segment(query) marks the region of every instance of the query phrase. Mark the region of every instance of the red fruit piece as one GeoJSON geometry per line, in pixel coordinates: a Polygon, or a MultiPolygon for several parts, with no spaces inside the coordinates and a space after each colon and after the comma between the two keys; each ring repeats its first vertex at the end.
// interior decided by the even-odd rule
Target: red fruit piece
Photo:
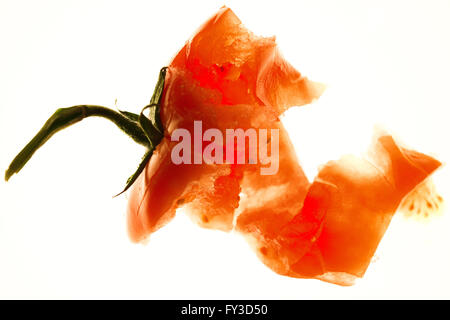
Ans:
{"type": "MultiPolygon", "coordinates": [[[[258,224],[259,228],[252,230],[243,230],[248,236],[255,240],[259,255],[263,262],[278,273],[295,277],[319,279],[342,285],[350,285],[358,277],[363,276],[381,239],[403,198],[414,190],[440,166],[440,162],[426,155],[400,147],[395,142],[391,136],[383,135],[378,138],[371,151],[371,159],[364,159],[353,156],[346,156],[336,161],[331,161],[322,167],[306,196],[303,208],[292,220],[280,225],[258,224]]],[[[274,204],[269,214],[260,210],[259,220],[273,221],[274,212],[282,212],[274,204]]],[[[279,197],[280,203],[286,195],[281,193],[279,197]]]]}
{"type": "MultiPolygon", "coordinates": [[[[202,120],[203,131],[209,128],[217,128],[225,135],[225,129],[242,128],[283,128],[277,117],[289,106],[307,104],[319,96],[323,87],[306,79],[280,56],[274,38],[258,37],[249,32],[231,10],[224,7],[201,27],[174,58],[168,69],[160,113],[166,136],[158,147],[149,164],[132,188],[128,209],[129,232],[133,241],[140,241],[169,221],[174,215],[177,207],[187,204],[191,215],[201,226],[224,230],[231,230],[241,188],[240,183],[244,171],[259,172],[259,165],[212,165],[203,163],[198,165],[173,165],[170,156],[175,143],[169,141],[174,129],[185,128],[194,136],[193,121],[202,120]]],[[[302,180],[302,186],[308,184],[298,163],[286,133],[283,133],[280,144],[283,154],[283,163],[288,164],[286,169],[280,167],[280,177],[284,171],[295,172],[302,180]]],[[[248,174],[247,179],[254,180],[255,187],[259,184],[267,186],[270,180],[263,179],[259,182],[259,175],[248,174]]],[[[295,202],[302,202],[301,196],[295,202]]]]}

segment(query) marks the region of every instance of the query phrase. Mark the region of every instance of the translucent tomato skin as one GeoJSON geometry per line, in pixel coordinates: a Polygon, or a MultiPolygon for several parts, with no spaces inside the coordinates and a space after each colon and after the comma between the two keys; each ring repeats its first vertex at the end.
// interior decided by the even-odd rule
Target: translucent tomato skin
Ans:
{"type": "MultiPolygon", "coordinates": [[[[277,177],[300,179],[299,185],[305,190],[308,183],[298,163],[292,146],[278,118],[281,113],[290,106],[307,104],[320,96],[324,86],[306,79],[282,57],[277,48],[274,38],[257,37],[248,31],[230,9],[223,7],[197,31],[172,60],[167,71],[160,115],[166,136],[158,147],[146,169],[132,188],[127,212],[130,238],[134,241],[141,241],[173,218],[177,207],[186,206],[192,218],[203,227],[230,231],[233,227],[234,214],[240,202],[241,182],[246,171],[246,186],[253,184],[253,189],[270,186],[270,180],[258,178],[259,166],[225,164],[221,165],[189,164],[174,165],[169,157],[175,143],[170,141],[173,131],[179,128],[187,129],[194,136],[193,121],[202,121],[203,130],[214,127],[225,133],[225,129],[242,128],[266,129],[277,128],[283,130],[280,142],[284,165],[280,167],[277,177]]],[[[295,201],[298,207],[302,200],[300,195],[295,201]]]]}
{"type": "MultiPolygon", "coordinates": [[[[400,147],[390,135],[380,135],[372,147],[371,157],[367,159],[347,155],[336,161],[331,161],[322,167],[307,193],[301,211],[289,221],[281,223],[272,223],[275,212],[281,208],[286,195],[280,195],[277,203],[273,201],[271,211],[263,207],[257,216],[261,220],[267,220],[265,225],[246,221],[246,224],[259,227],[242,229],[256,249],[259,257],[269,267],[280,274],[302,278],[315,278],[341,285],[351,285],[357,279],[364,275],[379,244],[394,214],[397,210],[403,198],[428,178],[437,169],[441,166],[440,162],[426,155],[400,147]]],[[[241,219],[241,215],[238,220],[238,228],[241,219]]]]}
{"type": "MultiPolygon", "coordinates": [[[[167,71],[160,113],[165,135],[146,168],[131,189],[127,214],[129,235],[133,242],[143,241],[173,218],[177,208],[183,206],[194,221],[202,227],[226,231],[235,230],[245,237],[263,263],[279,274],[299,278],[313,278],[341,285],[351,285],[358,278],[363,276],[394,214],[405,197],[421,197],[420,187],[441,164],[431,157],[399,146],[389,134],[378,134],[366,160],[351,155],[328,163],[321,167],[316,178],[310,183],[303,172],[287,133],[279,119],[280,115],[291,106],[299,106],[310,103],[320,96],[324,87],[304,77],[285,60],[276,46],[274,38],[257,37],[248,31],[230,9],[224,7],[206,22],[175,56],[167,71]],[[279,157],[277,161],[278,171],[272,175],[261,175],[260,170],[264,165],[227,163],[221,164],[174,164],[170,156],[176,143],[170,139],[176,129],[185,129],[194,137],[194,121],[202,121],[203,130],[211,128],[219,129],[225,137],[225,129],[277,129],[279,133],[279,157]]],[[[201,151],[207,144],[202,141],[201,151]]],[[[267,139],[267,147],[273,143],[267,139]]],[[[191,154],[196,152],[192,145],[191,154]]]]}

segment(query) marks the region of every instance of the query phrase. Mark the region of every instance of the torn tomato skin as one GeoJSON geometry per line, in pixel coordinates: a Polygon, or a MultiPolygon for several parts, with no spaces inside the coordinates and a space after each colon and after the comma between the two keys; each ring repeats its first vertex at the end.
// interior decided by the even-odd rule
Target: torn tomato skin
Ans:
{"type": "Polygon", "coordinates": [[[379,244],[392,218],[404,197],[411,192],[441,166],[440,162],[428,156],[398,146],[391,136],[379,136],[374,147],[382,152],[373,155],[370,161],[352,156],[347,156],[335,161],[331,161],[321,168],[317,177],[310,187],[301,210],[291,221],[275,230],[266,230],[262,228],[250,232],[259,247],[258,255],[264,263],[279,274],[301,278],[313,278],[345,286],[352,285],[357,278],[363,277],[379,244]],[[409,171],[408,180],[398,172],[409,171]],[[389,165],[381,169],[386,163],[385,159],[389,157],[389,165]],[[409,156],[413,153],[414,157],[409,156]]]}
{"type": "Polygon", "coordinates": [[[205,23],[183,47],[169,65],[160,113],[167,140],[175,129],[184,128],[192,133],[194,121],[201,120],[205,128],[276,128],[280,130],[280,148],[279,171],[274,176],[261,176],[255,168],[247,165],[234,165],[186,167],[182,170],[193,170],[188,174],[182,175],[168,165],[151,167],[146,173],[148,181],[141,177],[141,190],[148,188],[145,194],[136,197],[142,204],[137,213],[132,201],[127,215],[131,222],[143,226],[138,233],[131,229],[131,237],[135,242],[143,239],[173,218],[176,208],[183,206],[194,221],[202,227],[227,231],[236,230],[247,240],[263,263],[278,274],[300,278],[312,278],[340,285],[350,285],[364,274],[379,243],[402,199],[432,174],[441,164],[429,156],[400,147],[388,134],[379,134],[370,152],[372,156],[370,160],[349,156],[328,163],[319,170],[319,175],[310,183],[301,169],[288,135],[278,118],[290,106],[308,104],[320,96],[323,86],[308,80],[284,60],[275,44],[274,38],[259,38],[247,31],[231,10],[223,8],[205,23]],[[179,182],[177,189],[163,189],[171,194],[159,199],[150,195],[157,188],[149,181],[160,173],[179,182]],[[221,181],[226,181],[227,189],[220,188],[221,181]],[[154,201],[163,201],[165,206],[154,205],[154,201]]]}
{"type": "Polygon", "coordinates": [[[127,212],[128,233],[132,242],[142,242],[172,219],[178,207],[184,207],[193,220],[202,227],[226,231],[236,230],[246,238],[264,264],[278,274],[298,278],[312,278],[344,286],[353,284],[356,279],[363,277],[392,217],[404,200],[409,211],[425,209],[427,216],[438,210],[441,199],[430,183],[430,176],[442,165],[439,161],[427,155],[402,147],[389,134],[377,134],[367,159],[350,156],[326,163],[312,182],[308,181],[298,161],[288,135],[279,118],[289,107],[310,104],[322,94],[324,86],[306,78],[283,58],[273,38],[258,37],[248,31],[230,9],[224,7],[199,29],[174,58],[169,66],[162,69],[151,101],[139,115],[124,111],[115,111],[101,106],[83,105],[58,109],[33,139],[15,158],[5,174],[5,181],[21,170],[34,153],[55,133],[90,116],[100,116],[113,122],[136,142],[146,147],[147,151],[136,173],[128,179],[126,189],[131,186],[127,212]],[[205,129],[252,128],[275,129],[280,131],[278,170],[275,175],[263,176],[259,173],[260,165],[240,164],[173,164],[170,153],[176,143],[170,139],[172,132],[180,127],[193,132],[193,121],[201,120],[205,129]],[[142,112],[150,108],[150,118],[142,112]]]}
{"type": "MultiPolygon", "coordinates": [[[[205,130],[209,128],[217,128],[223,131],[229,128],[264,128],[277,126],[280,122],[278,117],[287,103],[307,104],[320,95],[322,87],[309,81],[274,52],[276,48],[273,38],[262,38],[251,35],[242,27],[239,19],[227,8],[222,8],[217,15],[204,25],[194,37],[183,47],[170,64],[167,72],[160,114],[167,140],[175,129],[183,128],[192,133],[194,121],[201,120],[205,130]],[[212,40],[229,42],[231,36],[251,38],[258,48],[254,50],[249,46],[246,54],[249,58],[238,63],[230,64],[230,54],[238,56],[239,46],[227,45],[228,54],[222,55],[217,51],[218,55],[212,60],[204,53],[212,50],[204,50],[204,46],[213,47],[212,40]],[[276,75],[276,84],[280,89],[276,96],[282,97],[283,90],[294,90],[290,101],[279,100],[269,106],[263,103],[261,91],[258,87],[265,89],[267,74],[276,75]],[[231,34],[216,37],[219,28],[231,34]],[[230,23],[238,28],[232,31],[227,27],[230,23]],[[254,70],[264,70],[256,75],[254,70]],[[310,83],[307,90],[303,83],[310,83]]],[[[163,217],[162,220],[167,221],[166,217],[171,217],[181,198],[186,205],[194,186],[189,179],[178,179],[180,190],[172,193],[172,199],[164,206],[154,205],[155,209],[148,209],[134,204],[129,206],[128,219],[149,220],[143,216],[163,217]]],[[[198,213],[197,221],[207,221],[210,228],[229,230],[233,219],[233,208],[227,208],[222,216],[222,223],[214,224],[212,215],[206,216],[198,213]],[[224,220],[229,221],[224,225],[224,220]]],[[[210,208],[219,207],[223,209],[224,197],[217,206],[213,197],[218,195],[212,182],[202,188],[203,192],[196,196],[203,198],[202,202],[207,201],[210,208]]],[[[145,228],[138,229],[132,228],[128,230],[139,230],[145,234],[130,235],[133,240],[142,239],[162,225],[156,221],[145,228]]],[[[218,179],[232,170],[230,166],[224,165],[214,173],[218,179]]],[[[234,188],[229,197],[229,202],[234,202],[239,196],[239,188],[234,188]]],[[[147,223],[131,221],[130,225],[147,225],[147,223]]],[[[196,168],[199,172],[198,179],[207,174],[196,168]]],[[[292,165],[298,167],[295,158],[291,158],[292,165]]],[[[203,211],[199,205],[194,205],[197,211],[203,211]]],[[[149,176],[153,176],[152,172],[146,171],[149,176]]],[[[256,170],[247,166],[246,170],[256,170]]],[[[237,177],[232,184],[237,185],[237,177]]],[[[144,184],[139,190],[146,189],[144,184]]],[[[166,169],[169,175],[172,170],[166,169]]],[[[140,179],[139,183],[143,183],[144,179],[140,179]]]]}

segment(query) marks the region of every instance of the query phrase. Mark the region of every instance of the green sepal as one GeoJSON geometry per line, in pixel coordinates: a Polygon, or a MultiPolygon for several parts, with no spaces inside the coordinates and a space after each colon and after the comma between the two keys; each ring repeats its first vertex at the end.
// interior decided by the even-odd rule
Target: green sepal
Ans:
{"type": "Polygon", "coordinates": [[[156,118],[156,114],[155,110],[157,107],[156,103],[152,105],[149,105],[145,107],[144,107],[139,116],[139,120],[138,121],[140,125],[147,137],[149,141],[152,146],[156,146],[160,141],[162,139],[163,135],[155,126],[156,118]],[[147,118],[144,113],[144,111],[148,108],[150,108],[150,118],[147,118]]]}
{"type": "Polygon", "coordinates": [[[121,114],[130,120],[136,122],[138,122],[139,116],[140,115],[131,112],[120,110],[118,110],[120,114],[121,114]]]}
{"type": "Polygon", "coordinates": [[[160,71],[158,81],[155,87],[154,92],[152,96],[150,101],[150,105],[156,104],[155,115],[155,126],[161,133],[163,132],[163,128],[161,120],[159,116],[162,97],[164,89],[165,79],[168,67],[163,67],[160,71]]]}
{"type": "Polygon", "coordinates": [[[130,176],[127,180],[125,188],[119,193],[113,197],[116,197],[127,191],[134,183],[145,168],[151,157],[153,153],[154,149],[153,147],[152,149],[148,150],[142,159],[142,160],[134,174],[130,176]]]}
{"type": "Polygon", "coordinates": [[[165,82],[165,78],[167,70],[167,66],[160,70],[159,77],[152,96],[150,100],[150,104],[143,108],[139,115],[125,111],[119,111],[125,116],[131,120],[136,121],[140,126],[147,137],[149,142],[148,150],[142,160],[135,173],[128,178],[126,185],[123,191],[116,195],[115,197],[127,191],[133,184],[145,168],[151,157],[157,145],[159,144],[163,137],[163,128],[160,117],[160,106],[165,82]],[[144,111],[148,108],[149,110],[149,117],[145,117],[144,111]]]}

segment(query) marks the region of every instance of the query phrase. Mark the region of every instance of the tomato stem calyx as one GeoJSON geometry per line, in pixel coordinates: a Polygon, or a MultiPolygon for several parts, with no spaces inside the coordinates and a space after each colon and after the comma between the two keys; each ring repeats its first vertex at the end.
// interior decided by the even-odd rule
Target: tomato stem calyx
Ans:
{"type": "Polygon", "coordinates": [[[147,150],[140,165],[135,173],[128,179],[126,187],[120,194],[126,191],[133,183],[146,166],[154,150],[161,140],[163,136],[163,129],[159,115],[161,101],[167,68],[165,67],[160,70],[159,78],[149,105],[143,108],[142,112],[138,115],[127,111],[116,111],[103,106],[93,105],[79,105],[66,108],[60,108],[48,119],[40,130],[33,138],[19,153],[13,160],[5,173],[5,180],[8,181],[12,175],[19,172],[31,158],[35,152],[57,132],[79,122],[85,118],[93,116],[101,117],[109,120],[113,123],[137,143],[145,146],[147,150]],[[149,117],[144,115],[145,109],[149,109],[149,117]]]}

